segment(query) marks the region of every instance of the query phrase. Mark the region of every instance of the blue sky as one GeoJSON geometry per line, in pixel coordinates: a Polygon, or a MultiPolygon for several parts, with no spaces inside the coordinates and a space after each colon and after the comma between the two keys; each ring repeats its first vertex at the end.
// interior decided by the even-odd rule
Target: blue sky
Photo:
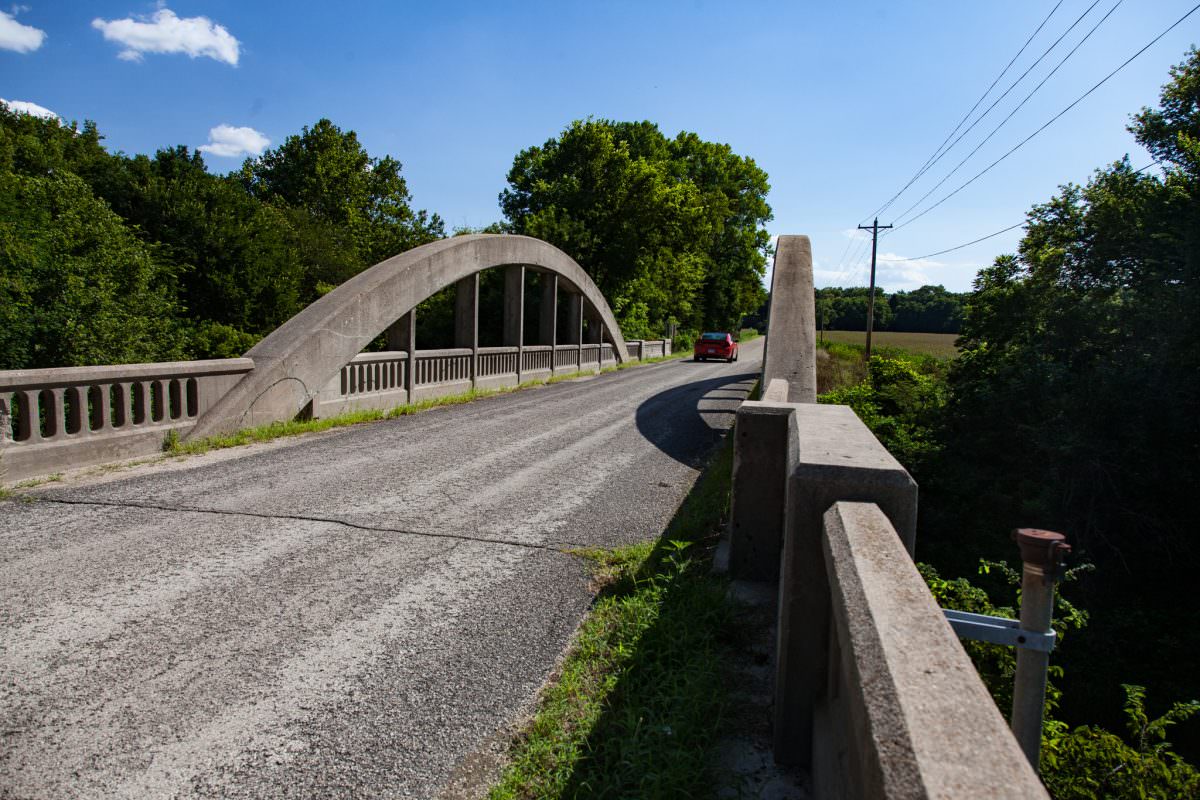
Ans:
{"type": "MultiPolygon", "coordinates": [[[[245,156],[221,153],[276,144],[323,116],[357,132],[370,154],[400,159],[415,205],[441,214],[449,226],[481,226],[500,218],[497,200],[515,153],[556,135],[575,118],[651,119],[669,136],[686,129],[752,157],[771,177],[772,232],[812,236],[818,285],[865,285],[869,252],[852,232],[920,168],[1055,6],[1056,0],[836,4],[755,2],[310,3],[220,2],[23,2],[0,15],[0,98],[47,108],[67,120],[95,119],[110,148],[136,154],[178,144],[209,147],[205,160],[217,173],[236,168],[245,156]],[[220,125],[228,134],[213,147],[209,133],[220,125]]],[[[1136,168],[1151,161],[1125,130],[1130,113],[1155,102],[1170,69],[1200,37],[1198,11],[1080,104],[986,175],[925,216],[880,241],[880,284],[891,291],[934,282],[965,291],[977,269],[1017,245],[1019,229],[962,250],[925,260],[898,261],[955,246],[1020,222],[1031,204],[1047,200],[1063,182],[1084,182],[1093,170],[1128,153],[1136,168]]],[[[926,202],[936,201],[1034,131],[1194,6],[1194,0],[1101,0],[973,131],[879,218],[885,225],[933,186],[1019,103],[1111,8],[1117,8],[991,140],[926,202]]],[[[1065,0],[979,109],[983,110],[1092,5],[1092,0],[1065,0]]]]}

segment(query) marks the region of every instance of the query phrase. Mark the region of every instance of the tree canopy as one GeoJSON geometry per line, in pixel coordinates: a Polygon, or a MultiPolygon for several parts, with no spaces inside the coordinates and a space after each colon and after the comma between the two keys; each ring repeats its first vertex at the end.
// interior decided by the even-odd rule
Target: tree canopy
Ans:
{"type": "Polygon", "coordinates": [[[938,514],[975,520],[991,535],[975,540],[1000,556],[1009,528],[1029,524],[1067,532],[1081,557],[1097,565],[1097,573],[1082,586],[1082,605],[1093,609],[1095,622],[1072,662],[1083,678],[1065,700],[1078,708],[1119,706],[1115,693],[1119,679],[1150,684],[1156,696],[1178,697],[1196,689],[1174,665],[1192,663],[1200,653],[1191,604],[1179,603],[1200,565],[1191,501],[1200,478],[1200,315],[1200,52],[1192,50],[1163,90],[1159,107],[1136,114],[1129,130],[1159,159],[1163,176],[1133,170],[1127,157],[1095,173],[1085,186],[1065,185],[1053,199],[1032,208],[1018,254],[1001,257],[980,273],[965,308],[959,357],[951,374],[944,462],[921,487],[933,498],[926,505],[931,546],[961,550],[961,526],[938,514]],[[1140,653],[1154,651],[1153,664],[1140,653]]]}
{"type": "Polygon", "coordinates": [[[618,122],[591,119],[572,123],[557,137],[518,153],[499,201],[510,230],[550,241],[573,257],[590,275],[608,299],[626,336],[660,336],[666,323],[675,323],[686,330],[734,329],[743,315],[754,311],[763,301],[762,282],[770,241],[764,225],[772,216],[765,199],[768,189],[767,176],[751,159],[736,155],[728,145],[707,142],[686,131],[669,140],[651,122],[618,122]]]}
{"type": "Polygon", "coordinates": [[[388,256],[444,236],[439,217],[412,209],[398,160],[369,156],[354,135],[323,119],[228,177],[209,173],[200,153],[183,146],[159,150],[153,157],[108,153],[93,122],[80,127],[0,109],[0,234],[6,246],[0,260],[0,369],[238,355],[332,287],[388,256]]]}

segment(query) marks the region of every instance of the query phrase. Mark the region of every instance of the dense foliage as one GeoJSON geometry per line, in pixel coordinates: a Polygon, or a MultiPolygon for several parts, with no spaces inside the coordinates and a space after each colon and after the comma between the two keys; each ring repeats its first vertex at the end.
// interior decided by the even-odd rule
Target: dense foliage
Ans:
{"type": "MultiPolygon", "coordinates": [[[[1094,613],[1090,632],[1062,655],[1070,677],[1062,706],[1068,719],[1091,719],[1096,710],[1109,710],[1105,725],[1117,728],[1121,681],[1145,684],[1155,698],[1200,697],[1196,670],[1200,647],[1193,604],[1185,601],[1200,566],[1193,501],[1200,468],[1200,349],[1200,54],[1195,51],[1173,72],[1159,108],[1135,116],[1130,131],[1160,162],[1164,177],[1133,171],[1126,159],[1096,173],[1086,186],[1066,185],[1055,198],[1032,209],[1018,255],[1002,257],[979,275],[964,317],[960,356],[951,375],[941,463],[926,477],[926,540],[948,557],[961,548],[962,520],[970,520],[977,544],[990,556],[1008,547],[1005,533],[1018,525],[1034,525],[1066,532],[1080,558],[1096,564],[1096,573],[1080,585],[1077,598],[1094,613]]],[[[1191,725],[1180,739],[1190,755],[1200,754],[1200,737],[1191,725]]]]}
{"type": "MultiPolygon", "coordinates": [[[[927,285],[911,291],[898,291],[889,295],[880,288],[876,288],[873,329],[902,332],[947,333],[959,333],[962,320],[963,303],[968,294],[948,292],[942,285],[927,285]]],[[[824,329],[850,331],[865,331],[870,289],[866,287],[827,287],[815,289],[815,298],[818,327],[824,329]]]]}
{"type": "Polygon", "coordinates": [[[659,337],[669,322],[685,330],[736,330],[741,317],[761,306],[764,294],[761,283],[771,240],[763,226],[772,216],[765,199],[768,187],[766,174],[751,159],[734,154],[728,145],[710,143],[687,131],[670,140],[652,122],[575,121],[556,138],[518,153],[508,177],[509,186],[499,198],[511,231],[547,240],[567,252],[585,269],[605,294],[626,336],[659,337]]]}
{"type": "MultiPolygon", "coordinates": [[[[1074,546],[1076,561],[1092,568],[1066,591],[1089,615],[1088,629],[1069,638],[1057,652],[1059,705],[1046,727],[1044,777],[1058,798],[1111,797],[1195,797],[1200,795],[1200,776],[1185,760],[1200,757],[1200,727],[1194,721],[1176,730],[1177,752],[1165,742],[1166,728],[1197,713],[1199,641],[1191,592],[1200,563],[1193,500],[1200,464],[1200,351],[1197,310],[1200,306],[1200,52],[1192,50],[1164,89],[1159,107],[1136,114],[1129,130],[1159,161],[1163,177],[1131,170],[1127,158],[1097,172],[1085,186],[1067,185],[1050,201],[1032,208],[1019,250],[981,271],[964,305],[959,355],[940,389],[925,386],[937,373],[873,358],[864,382],[835,396],[853,405],[915,474],[922,490],[918,555],[945,575],[970,575],[981,558],[1015,560],[1009,532],[1018,526],[1062,530],[1074,546]],[[1128,740],[1109,732],[1128,728],[1128,740]]],[[[930,570],[926,577],[944,603],[982,611],[988,596],[962,581],[946,581],[930,570]]],[[[1007,682],[1007,656],[993,654],[976,661],[995,690],[1007,682]]]]}
{"type": "Polygon", "coordinates": [[[107,153],[92,122],[80,127],[0,109],[0,369],[28,368],[240,355],[259,339],[334,286],[381,259],[444,235],[440,219],[413,209],[397,160],[370,158],[355,136],[324,119],[226,177],[209,173],[200,154],[182,146],[158,151],[153,157],[107,153]]]}
{"type": "MultiPolygon", "coordinates": [[[[1146,690],[1143,686],[1117,684],[1125,693],[1126,740],[1097,724],[1068,724],[1060,710],[1061,702],[1080,685],[1073,671],[1051,664],[1043,730],[1042,776],[1055,798],[1190,798],[1200,794],[1200,773],[1165,741],[1168,728],[1200,712],[1200,702],[1177,702],[1153,720],[1146,708],[1146,690]]],[[[833,370],[843,377],[819,401],[850,405],[894,455],[924,480],[937,479],[942,440],[936,425],[949,406],[946,363],[934,357],[885,348],[883,355],[873,356],[859,381],[854,380],[855,370],[833,370]]],[[[1021,575],[1004,561],[981,560],[974,581],[963,578],[945,579],[933,564],[918,564],[922,575],[940,607],[1015,619],[1021,575]],[[1003,606],[992,599],[1002,597],[1003,606]]],[[[1011,708],[1016,659],[1012,648],[964,640],[964,646],[1001,711],[1007,715],[1011,708]]],[[[1054,624],[1061,645],[1054,659],[1085,645],[1092,631],[1074,632],[1087,626],[1091,615],[1065,598],[1080,593],[1079,577],[1093,573],[1092,563],[1069,569],[1063,589],[1057,594],[1054,624]]],[[[827,343],[823,360],[847,365],[861,362],[862,346],[827,343]]],[[[917,546],[922,558],[949,564],[949,569],[960,569],[965,560],[948,559],[937,548],[930,552],[924,537],[928,530],[924,526],[917,546]]],[[[978,542],[969,530],[959,532],[958,548],[965,558],[977,558],[978,542]]],[[[1075,720],[1095,720],[1098,715],[1093,710],[1075,720]]],[[[922,504],[927,505],[926,484],[922,484],[922,504]]],[[[1119,705],[1110,710],[1118,715],[1119,705]]]]}

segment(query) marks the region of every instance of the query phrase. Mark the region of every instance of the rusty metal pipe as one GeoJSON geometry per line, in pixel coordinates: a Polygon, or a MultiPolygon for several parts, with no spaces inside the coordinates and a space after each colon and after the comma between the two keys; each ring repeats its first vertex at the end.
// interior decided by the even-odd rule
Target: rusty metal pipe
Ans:
{"type": "MultiPolygon", "coordinates": [[[[1062,534],[1038,529],[1017,529],[1012,535],[1020,548],[1023,565],[1022,592],[1019,620],[1021,629],[1039,634],[1050,632],[1053,615],[1055,584],[1060,576],[1063,557],[1071,550],[1062,534]]],[[[1039,768],[1042,725],[1049,653],[1018,647],[1014,684],[1011,726],[1014,735],[1035,771],[1039,768]]]]}

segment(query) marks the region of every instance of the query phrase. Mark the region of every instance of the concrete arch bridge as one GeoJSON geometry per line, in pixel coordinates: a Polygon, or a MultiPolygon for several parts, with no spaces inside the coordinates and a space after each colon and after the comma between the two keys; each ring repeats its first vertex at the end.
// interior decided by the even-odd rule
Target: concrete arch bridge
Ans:
{"type": "Polygon", "coordinates": [[[670,353],[667,340],[626,342],[603,295],[582,268],[564,252],[545,242],[525,236],[478,234],[441,240],[401,253],[360,273],[310,305],[238,359],[0,372],[0,461],[6,482],[158,452],[167,435],[195,439],[306,415],[321,417],[360,409],[386,409],[423,399],[460,393],[472,388],[497,388],[561,374],[601,370],[604,365],[670,353]],[[450,285],[456,287],[453,348],[421,351],[416,340],[416,307],[450,285]],[[480,347],[480,273],[492,268],[503,270],[501,346],[480,347]],[[527,336],[526,294],[535,282],[538,293],[536,337],[527,336]],[[362,352],[383,334],[389,347],[385,352],[362,352]]]}

